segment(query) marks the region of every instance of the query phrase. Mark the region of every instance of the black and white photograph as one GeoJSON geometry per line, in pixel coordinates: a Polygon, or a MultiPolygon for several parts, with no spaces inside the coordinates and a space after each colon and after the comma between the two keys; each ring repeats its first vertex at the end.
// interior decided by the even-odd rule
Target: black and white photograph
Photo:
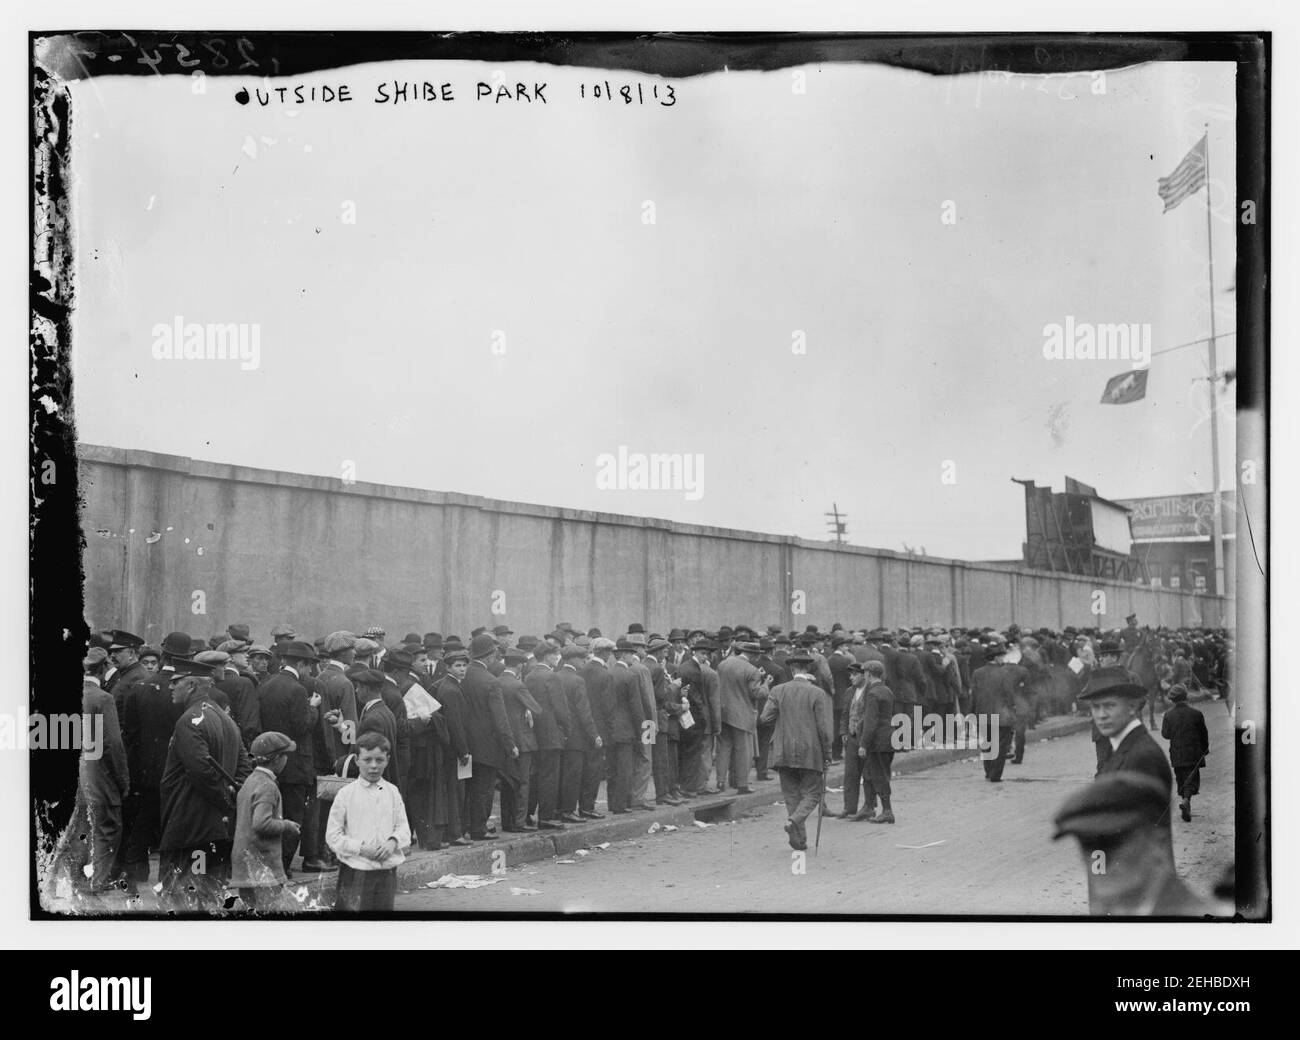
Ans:
{"type": "Polygon", "coordinates": [[[24,915],[48,928],[93,920],[111,945],[146,923],[188,930],[329,922],[344,945],[374,920],[520,922],[637,921],[1092,923],[1094,942],[1133,921],[1202,928],[1184,946],[1266,929],[1293,876],[1273,861],[1271,770],[1290,766],[1270,727],[1268,337],[1272,35],[1246,19],[1240,31],[940,32],[477,30],[454,26],[241,28],[215,10],[203,29],[63,24],[28,33],[30,701],[4,723],[30,790],[24,915]]]}

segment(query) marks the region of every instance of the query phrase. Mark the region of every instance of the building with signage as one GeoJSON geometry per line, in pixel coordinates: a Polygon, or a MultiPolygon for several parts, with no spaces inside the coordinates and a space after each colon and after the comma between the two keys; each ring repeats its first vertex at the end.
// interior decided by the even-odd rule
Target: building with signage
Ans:
{"type": "MultiPolygon", "coordinates": [[[[1117,500],[1118,504],[1128,509],[1135,555],[1142,562],[1145,575],[1152,586],[1204,592],[1216,594],[1213,543],[1213,498],[1209,492],[1117,500]]],[[[1225,491],[1220,493],[1224,545],[1225,595],[1235,595],[1235,565],[1236,507],[1235,492],[1225,491]]]]}

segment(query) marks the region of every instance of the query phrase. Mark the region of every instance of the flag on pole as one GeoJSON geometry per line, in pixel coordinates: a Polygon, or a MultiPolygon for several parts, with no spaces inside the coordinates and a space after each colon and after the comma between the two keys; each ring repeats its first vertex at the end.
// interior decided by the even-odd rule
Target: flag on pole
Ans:
{"type": "Polygon", "coordinates": [[[1106,384],[1100,403],[1107,404],[1126,404],[1145,398],[1149,369],[1139,369],[1113,376],[1106,384]]]}
{"type": "Polygon", "coordinates": [[[1165,204],[1163,212],[1168,212],[1200,188],[1206,185],[1208,134],[1205,134],[1189,151],[1170,175],[1158,180],[1158,194],[1165,204]]]}

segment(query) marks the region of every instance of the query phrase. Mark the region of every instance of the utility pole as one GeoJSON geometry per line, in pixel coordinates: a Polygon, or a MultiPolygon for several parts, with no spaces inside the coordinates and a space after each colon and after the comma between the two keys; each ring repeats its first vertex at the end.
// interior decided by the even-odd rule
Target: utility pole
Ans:
{"type": "Polygon", "coordinates": [[[847,532],[846,523],[847,519],[847,515],[838,513],[837,503],[833,503],[833,511],[823,514],[827,518],[827,522],[831,524],[837,545],[843,545],[843,537],[847,532]]]}

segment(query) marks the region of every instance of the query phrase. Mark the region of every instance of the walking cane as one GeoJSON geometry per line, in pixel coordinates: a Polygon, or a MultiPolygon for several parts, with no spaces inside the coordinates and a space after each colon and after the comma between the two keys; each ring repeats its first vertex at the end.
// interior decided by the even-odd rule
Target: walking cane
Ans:
{"type": "Polygon", "coordinates": [[[817,813],[817,821],[814,850],[815,857],[819,848],[820,837],[822,826],[824,802],[825,798],[825,770],[823,769],[821,776],[820,798],[817,813]]]}

